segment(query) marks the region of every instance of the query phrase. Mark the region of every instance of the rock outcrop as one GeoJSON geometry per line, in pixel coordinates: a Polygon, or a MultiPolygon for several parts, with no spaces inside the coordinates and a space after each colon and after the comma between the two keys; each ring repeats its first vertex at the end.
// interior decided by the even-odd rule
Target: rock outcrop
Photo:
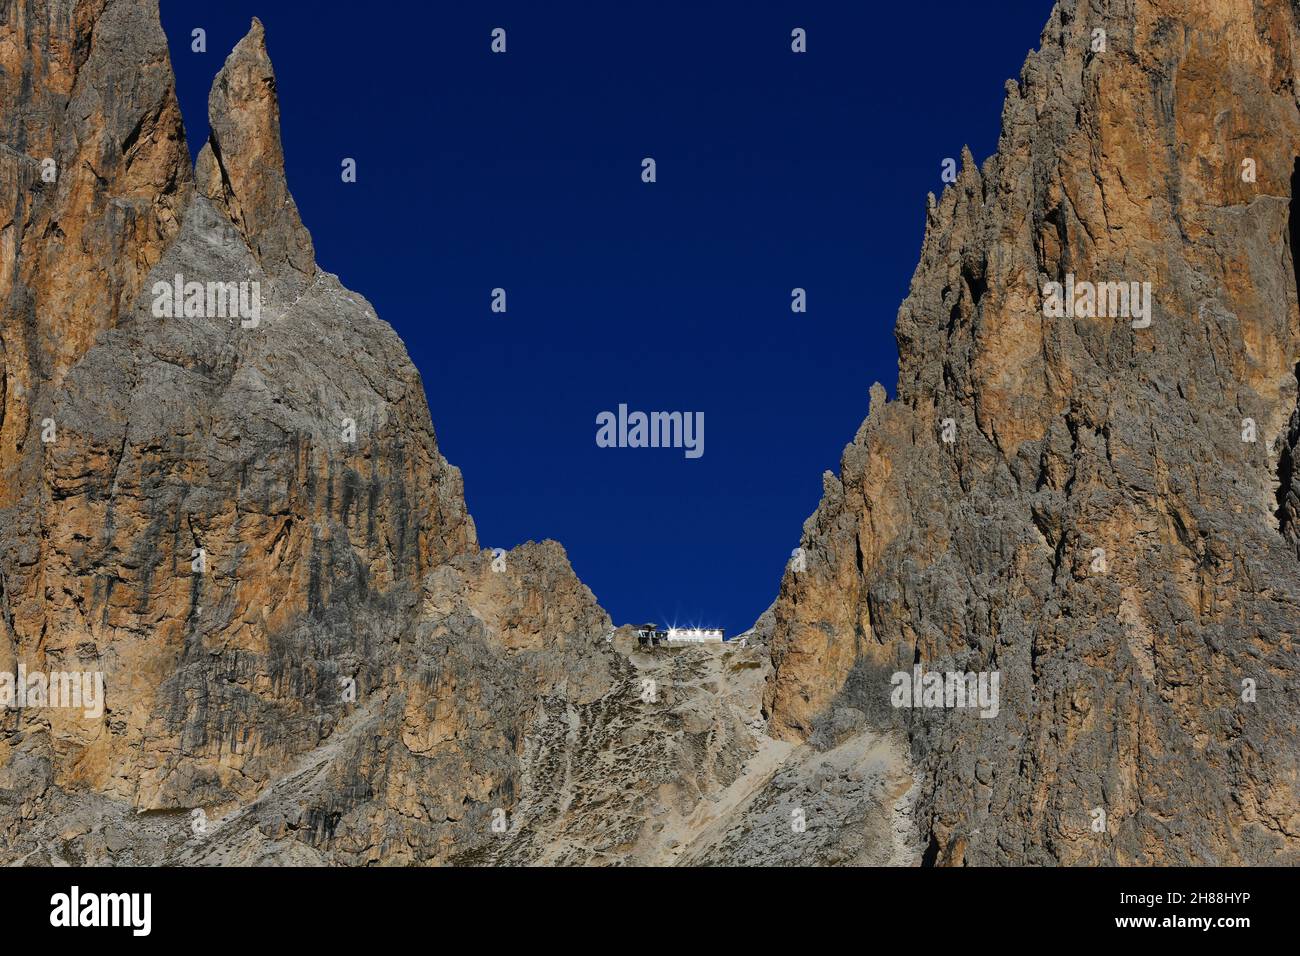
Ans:
{"type": "Polygon", "coordinates": [[[235,225],[266,271],[278,274],[290,269],[310,278],[315,272],[314,249],[286,183],[279,125],[279,110],[274,73],[266,50],[263,25],[255,18],[250,31],[232,52],[214,82],[209,98],[210,136],[197,157],[196,170],[198,189],[235,225]]]}
{"type": "Polygon", "coordinates": [[[787,570],[775,610],[774,677],[766,695],[773,733],[790,740],[814,739],[839,707],[850,706],[907,733],[921,784],[915,816],[930,862],[981,864],[1296,863],[1300,858],[1300,669],[1295,456],[1300,339],[1295,250],[1300,122],[1296,94],[1297,13],[1290,3],[1225,0],[1133,0],[1095,4],[1061,0],[1006,98],[998,153],[979,169],[966,152],[959,180],[930,204],[921,259],[896,324],[901,360],[896,401],[876,389],[869,414],[804,530],[806,571],[787,570]],[[924,671],[1000,673],[1000,713],[991,720],[951,708],[891,708],[892,673],[924,671]],[[1048,283],[1150,283],[1150,318],[1082,307],[1057,318],[1048,283]]]}

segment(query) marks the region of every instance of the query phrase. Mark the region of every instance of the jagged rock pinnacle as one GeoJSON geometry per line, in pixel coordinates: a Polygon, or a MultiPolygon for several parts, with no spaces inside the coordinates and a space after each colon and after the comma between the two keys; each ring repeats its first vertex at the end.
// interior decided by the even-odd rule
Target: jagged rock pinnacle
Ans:
{"type": "Polygon", "coordinates": [[[274,276],[290,269],[308,276],[315,272],[313,244],[287,186],[280,132],[280,114],[274,72],[266,49],[263,25],[254,17],[248,33],[234,48],[214,81],[208,103],[211,133],[196,162],[198,189],[226,213],[245,238],[266,271],[274,276]]]}

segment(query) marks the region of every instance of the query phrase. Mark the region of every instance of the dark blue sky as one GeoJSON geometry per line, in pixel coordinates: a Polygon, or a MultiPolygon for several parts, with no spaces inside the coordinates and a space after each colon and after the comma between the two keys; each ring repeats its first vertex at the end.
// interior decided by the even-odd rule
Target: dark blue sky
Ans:
{"type": "Polygon", "coordinates": [[[968,144],[981,163],[996,146],[1005,79],[1016,77],[1050,12],[1051,0],[1005,0],[1000,4],[650,3],[635,4],[262,2],[162,2],[192,153],[207,136],[206,98],[211,81],[255,14],[262,19],[278,80],[288,180],[323,267],[368,298],[401,335],[422,374],[441,450],[464,474],[467,499],[485,548],[555,537],[617,624],[653,620],[746,629],[775,596],[784,565],[820,495],[821,482],[866,414],[873,380],[894,393],[898,368],[892,325],[918,259],[927,191],[941,192],[941,162],[968,144]],[[705,454],[689,461],[679,449],[598,449],[595,416],[621,403],[633,409],[705,412],[705,454]],[[490,53],[490,31],[506,28],[508,53],[490,53]],[[489,311],[492,288],[507,289],[507,314],[489,311]],[[794,286],[808,290],[807,314],[789,310],[794,286]],[[791,53],[790,31],[807,29],[808,53],[791,53]],[[357,159],[358,183],[340,181],[342,158],[357,159]],[[207,53],[190,52],[194,27],[207,30],[207,53]],[[641,160],[656,159],[658,182],[641,182],[641,160]]]}

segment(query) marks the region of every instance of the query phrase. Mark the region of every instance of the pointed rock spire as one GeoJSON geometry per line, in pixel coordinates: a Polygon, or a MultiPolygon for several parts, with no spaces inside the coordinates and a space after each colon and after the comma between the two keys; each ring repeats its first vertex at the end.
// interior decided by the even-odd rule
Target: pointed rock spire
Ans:
{"type": "Polygon", "coordinates": [[[280,117],[275,78],[267,51],[261,21],[254,17],[249,33],[237,44],[214,81],[208,103],[211,133],[197,160],[196,173],[199,189],[232,219],[267,272],[275,276],[290,270],[310,276],[316,271],[311,237],[304,227],[286,182],[280,131],[280,117]]]}

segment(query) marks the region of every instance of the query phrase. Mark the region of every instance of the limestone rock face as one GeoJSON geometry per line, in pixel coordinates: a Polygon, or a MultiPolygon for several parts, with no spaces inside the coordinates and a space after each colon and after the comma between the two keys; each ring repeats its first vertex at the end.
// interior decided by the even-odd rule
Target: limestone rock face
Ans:
{"type": "Polygon", "coordinates": [[[789,740],[817,740],[840,707],[856,707],[875,727],[905,730],[921,784],[914,816],[930,863],[1294,863],[1300,860],[1300,565],[1297,561],[1297,368],[1300,340],[1295,242],[1300,230],[1296,192],[1300,134],[1295,67],[1300,34],[1292,4],[1227,0],[1137,0],[1089,4],[1060,0],[1017,82],[1008,82],[998,153],[978,169],[967,152],[959,180],[930,205],[921,259],[896,324],[901,360],[896,401],[873,406],[804,530],[806,571],[787,570],[774,612],[774,675],[765,695],[773,733],[789,740]],[[891,706],[891,674],[925,670],[1000,673],[1000,712],[990,720],[955,708],[891,706]],[[1151,283],[1149,319],[1106,311],[1045,315],[1048,283],[1151,283]]]}
{"type": "Polygon", "coordinates": [[[0,358],[0,507],[10,507],[36,486],[32,465],[50,390],[104,330],[113,327],[131,307],[148,272],[176,232],[193,181],[166,43],[153,0],[80,0],[74,3],[39,0],[11,6],[0,28],[0,246],[0,305],[5,313],[0,358]]]}

